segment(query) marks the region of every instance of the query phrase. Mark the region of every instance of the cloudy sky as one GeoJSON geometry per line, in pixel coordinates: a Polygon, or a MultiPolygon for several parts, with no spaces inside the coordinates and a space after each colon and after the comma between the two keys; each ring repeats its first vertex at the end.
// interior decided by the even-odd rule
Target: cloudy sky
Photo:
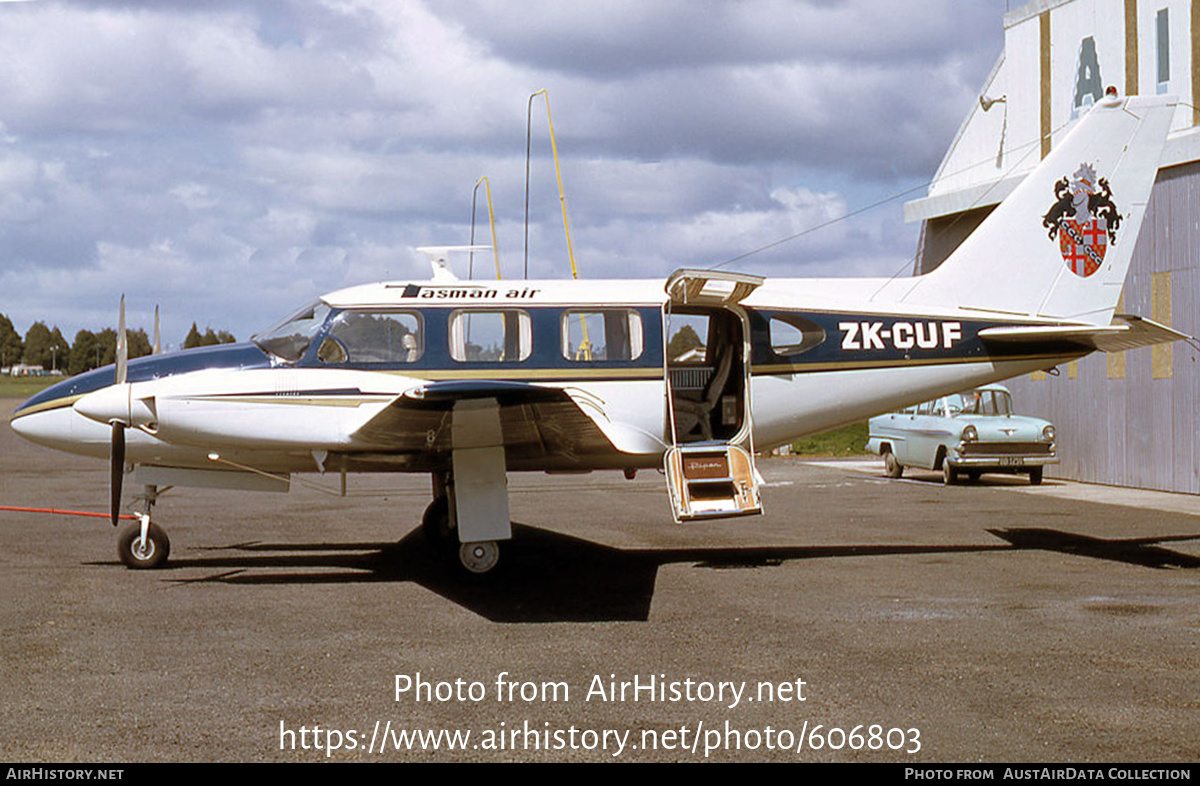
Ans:
{"type": "MultiPolygon", "coordinates": [[[[490,182],[504,277],[522,274],[526,122],[529,94],[548,89],[577,261],[583,278],[664,276],[678,266],[708,267],[927,182],[1002,48],[1005,0],[596,0],[208,0],[33,0],[0,2],[0,308],[23,333],[35,319],[59,326],[70,340],[77,330],[114,324],[119,294],[127,293],[131,326],[148,327],[155,304],[162,304],[164,341],[178,345],[193,320],[246,337],[322,291],[380,279],[428,277],[428,265],[414,247],[468,242],[473,188],[482,175],[490,182]]],[[[890,275],[912,263],[918,228],[902,223],[902,200],[739,261],[732,268],[769,275],[890,275]]],[[[534,102],[529,276],[570,276],[543,103],[534,102]]],[[[480,189],[477,238],[487,242],[486,206],[480,189]]],[[[476,256],[476,274],[495,276],[490,257],[476,256]]]]}

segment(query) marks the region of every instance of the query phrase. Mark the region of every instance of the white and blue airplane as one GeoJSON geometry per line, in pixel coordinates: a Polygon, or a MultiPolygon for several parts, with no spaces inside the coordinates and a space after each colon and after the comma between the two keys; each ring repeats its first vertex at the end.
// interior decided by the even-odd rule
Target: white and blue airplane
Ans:
{"type": "Polygon", "coordinates": [[[149,512],[163,488],[177,486],[286,490],[294,473],[339,473],[382,472],[422,472],[432,476],[433,498],[421,523],[428,536],[445,544],[467,571],[485,574],[497,564],[501,542],[512,538],[506,480],[508,472],[662,469],[677,521],[761,513],[755,451],[949,393],[1054,366],[1097,350],[1116,351],[1185,338],[1164,325],[1115,312],[1176,103],[1171,97],[1109,97],[1098,103],[1003,203],[933,273],[889,279],[769,279],[712,270],[680,270],[663,280],[459,281],[435,260],[433,280],[368,284],[326,294],[247,342],[125,360],[58,383],[21,404],[10,424],[22,437],[52,448],[111,460],[113,525],[121,506],[122,476],[131,472],[142,487],[138,518],[119,535],[120,558],[133,569],[161,566],[170,543],[149,512]]]}

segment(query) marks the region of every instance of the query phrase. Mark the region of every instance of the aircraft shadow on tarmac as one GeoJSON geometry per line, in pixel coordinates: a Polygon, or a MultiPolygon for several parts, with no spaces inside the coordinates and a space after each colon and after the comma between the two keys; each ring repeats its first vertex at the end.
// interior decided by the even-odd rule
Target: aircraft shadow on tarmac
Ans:
{"type": "Polygon", "coordinates": [[[1108,540],[1058,530],[1035,528],[1014,528],[1010,529],[987,529],[988,532],[1010,543],[1014,548],[1053,551],[1154,568],[1200,568],[1200,558],[1167,549],[1157,545],[1161,543],[1200,540],[1200,534],[1108,540]]]}
{"type": "Polygon", "coordinates": [[[713,569],[762,569],[795,560],[851,557],[1045,550],[1151,567],[1200,568],[1200,559],[1154,545],[1169,541],[1200,540],[1200,535],[1118,540],[1104,540],[1050,529],[989,529],[1007,545],[862,545],[787,547],[648,549],[620,549],[527,525],[514,524],[515,540],[505,546],[500,567],[486,577],[465,577],[449,554],[435,547],[416,529],[398,543],[243,543],[202,549],[222,554],[172,560],[168,569],[204,569],[220,571],[204,577],[171,580],[181,584],[216,583],[235,585],[378,582],[413,582],[487,619],[499,622],[526,623],[572,621],[644,621],[648,618],[659,567],[670,564],[693,563],[695,567],[713,569]]]}

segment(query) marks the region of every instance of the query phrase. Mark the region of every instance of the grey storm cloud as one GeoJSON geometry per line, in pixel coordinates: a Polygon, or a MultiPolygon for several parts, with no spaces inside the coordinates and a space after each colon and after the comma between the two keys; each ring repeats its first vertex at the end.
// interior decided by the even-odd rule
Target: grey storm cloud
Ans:
{"type": "MultiPolygon", "coordinates": [[[[538,89],[548,89],[578,258],[585,276],[664,275],[676,266],[720,263],[928,179],[1001,48],[1003,3],[748,0],[744,2],[496,2],[491,0],[134,2],[37,0],[0,4],[0,293],[0,309],[23,330],[38,318],[72,331],[108,325],[122,291],[142,314],[163,303],[168,340],[177,342],[194,319],[246,335],[302,300],[364,280],[427,275],[418,245],[467,242],[473,186],[485,174],[490,186],[503,267],[510,276],[522,268],[527,99],[538,89]]],[[[890,213],[842,223],[738,264],[774,274],[892,273],[912,255],[917,229],[899,223],[898,201],[890,213]]],[[[530,273],[539,276],[567,275],[566,252],[543,101],[533,103],[530,273]]]]}

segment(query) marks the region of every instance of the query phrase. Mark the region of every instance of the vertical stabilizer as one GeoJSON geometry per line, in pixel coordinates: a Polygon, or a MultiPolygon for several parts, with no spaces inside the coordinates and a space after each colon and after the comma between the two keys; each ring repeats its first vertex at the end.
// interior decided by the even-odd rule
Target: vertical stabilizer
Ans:
{"type": "Polygon", "coordinates": [[[1109,324],[1122,288],[1157,172],[1163,146],[1177,101],[1173,96],[1108,98],[1096,104],[1068,135],[936,271],[920,278],[900,299],[908,304],[971,308],[992,312],[1109,324]]]}

